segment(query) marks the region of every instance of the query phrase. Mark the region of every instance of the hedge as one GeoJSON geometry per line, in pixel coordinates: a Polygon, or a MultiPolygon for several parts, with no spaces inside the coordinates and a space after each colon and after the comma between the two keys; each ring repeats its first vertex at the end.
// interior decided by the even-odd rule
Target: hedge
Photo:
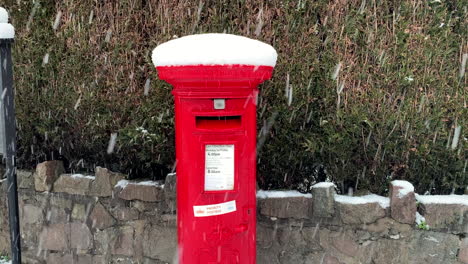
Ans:
{"type": "Polygon", "coordinates": [[[465,1],[394,1],[372,0],[329,1],[321,0],[219,1],[101,0],[25,1],[7,0],[1,4],[8,9],[17,32],[14,50],[17,118],[19,133],[18,163],[22,167],[32,167],[39,162],[50,159],[63,159],[70,171],[91,171],[97,165],[130,174],[130,178],[149,177],[160,179],[175,166],[172,87],[158,79],[150,58],[151,50],[159,44],[179,36],[210,32],[223,32],[242,35],[261,40],[275,47],[279,56],[273,79],[262,84],[258,108],[258,182],[262,189],[292,188],[307,191],[314,182],[328,179],[337,183],[342,193],[353,187],[363,192],[386,193],[389,180],[402,179],[414,182],[419,193],[461,193],[468,184],[467,169],[467,82],[465,65],[468,51],[467,36],[467,7],[465,1]],[[115,148],[108,153],[108,145],[112,134],[117,135],[115,148]]]}

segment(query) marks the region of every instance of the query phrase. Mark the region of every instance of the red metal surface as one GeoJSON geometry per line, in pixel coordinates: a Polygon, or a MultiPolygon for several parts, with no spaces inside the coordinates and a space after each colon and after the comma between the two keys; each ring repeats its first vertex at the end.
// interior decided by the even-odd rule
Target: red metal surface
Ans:
{"type": "Polygon", "coordinates": [[[252,264],[256,263],[256,113],[257,85],[271,77],[273,68],[268,66],[247,66],[243,65],[217,66],[198,66],[182,66],[156,67],[159,77],[174,86],[173,93],[175,100],[176,149],[177,167],[177,192],[178,258],[180,264],[231,264],[235,263],[252,264]],[[234,186],[232,190],[218,191],[205,191],[205,149],[206,145],[234,145],[234,186]],[[215,216],[195,217],[193,206],[217,204],[235,200],[236,211],[215,216]],[[225,109],[214,110],[214,99],[225,99],[225,109]]]}

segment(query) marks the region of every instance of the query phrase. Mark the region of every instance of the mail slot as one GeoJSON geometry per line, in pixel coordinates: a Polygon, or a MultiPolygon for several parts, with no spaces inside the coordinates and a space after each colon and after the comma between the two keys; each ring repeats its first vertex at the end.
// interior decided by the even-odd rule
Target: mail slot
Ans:
{"type": "Polygon", "coordinates": [[[218,129],[229,129],[240,128],[241,126],[241,116],[197,116],[196,119],[196,127],[199,129],[217,130],[218,129]]]}
{"type": "Polygon", "coordinates": [[[204,34],[189,36],[170,41],[159,46],[153,52],[153,59],[159,78],[166,81],[172,85],[175,104],[175,121],[177,172],[177,205],[178,261],[183,264],[236,263],[249,264],[256,263],[256,108],[259,84],[271,77],[277,54],[271,46],[255,40],[227,34],[204,34]],[[251,54],[244,54],[246,50],[252,50],[251,54]]]}

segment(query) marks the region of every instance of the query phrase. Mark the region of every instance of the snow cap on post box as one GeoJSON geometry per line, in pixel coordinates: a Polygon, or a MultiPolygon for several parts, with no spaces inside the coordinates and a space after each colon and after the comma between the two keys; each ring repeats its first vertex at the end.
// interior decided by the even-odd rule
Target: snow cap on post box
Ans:
{"type": "Polygon", "coordinates": [[[158,73],[159,78],[173,85],[176,91],[188,84],[194,89],[228,89],[228,87],[247,88],[248,85],[251,88],[255,87],[262,82],[271,78],[274,66],[276,65],[277,54],[274,48],[266,43],[240,36],[229,34],[223,34],[212,33],[208,34],[191,35],[169,41],[158,46],[153,50],[152,59],[158,73]]]}
{"type": "Polygon", "coordinates": [[[8,12],[2,7],[0,7],[0,39],[12,39],[14,38],[15,32],[14,27],[10,24],[8,22],[8,17],[9,19],[8,12]]]}
{"type": "Polygon", "coordinates": [[[156,67],[163,66],[209,65],[242,65],[265,66],[275,67],[277,57],[277,53],[273,47],[263,42],[245,37],[229,34],[210,33],[206,34],[191,35],[172,40],[164,43],[158,46],[153,50],[152,57],[152,61],[156,67]]]}

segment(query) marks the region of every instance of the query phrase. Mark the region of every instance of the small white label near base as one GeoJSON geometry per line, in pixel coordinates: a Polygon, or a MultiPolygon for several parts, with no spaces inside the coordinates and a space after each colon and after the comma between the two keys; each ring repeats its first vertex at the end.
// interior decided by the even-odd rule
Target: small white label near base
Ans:
{"type": "Polygon", "coordinates": [[[195,217],[202,217],[220,215],[230,213],[236,211],[236,202],[234,201],[230,201],[228,202],[222,203],[209,205],[197,206],[193,206],[194,212],[195,217]]]}

